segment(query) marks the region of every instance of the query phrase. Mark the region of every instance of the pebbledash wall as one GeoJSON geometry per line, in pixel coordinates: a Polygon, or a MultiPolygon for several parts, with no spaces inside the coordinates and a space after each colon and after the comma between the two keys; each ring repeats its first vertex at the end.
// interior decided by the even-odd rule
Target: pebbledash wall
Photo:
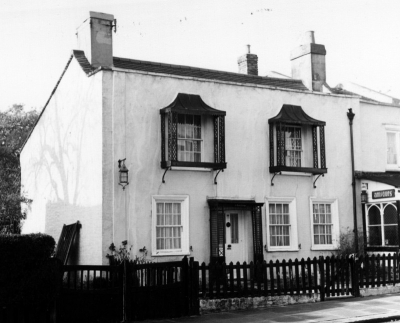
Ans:
{"type": "Polygon", "coordinates": [[[78,242],[79,250],[75,251],[73,261],[82,264],[101,264],[103,260],[101,242],[103,238],[102,207],[102,91],[103,74],[99,73],[88,78],[76,60],[72,59],[57,89],[52,97],[25,145],[21,154],[21,166],[23,191],[33,201],[28,210],[28,215],[22,229],[22,233],[39,232],[44,232],[54,237],[57,243],[63,224],[70,224],[79,220],[82,224],[78,242]]]}
{"type": "MultiPolygon", "coordinates": [[[[104,90],[110,96],[107,120],[112,120],[112,139],[108,139],[110,156],[104,157],[111,162],[103,170],[103,183],[113,186],[113,193],[103,197],[104,207],[111,211],[106,216],[112,216],[114,229],[105,233],[115,244],[127,239],[129,244],[133,245],[132,254],[139,254],[139,248],[145,247],[150,251],[147,258],[153,261],[166,261],[182,259],[181,255],[172,257],[152,255],[152,195],[189,195],[189,245],[193,248],[189,255],[200,261],[208,262],[210,255],[210,213],[206,198],[215,197],[230,199],[253,199],[257,202],[266,202],[269,197],[294,197],[296,201],[297,228],[298,246],[292,251],[264,252],[264,260],[310,257],[330,254],[333,250],[311,250],[312,244],[310,198],[337,199],[340,232],[353,227],[351,158],[349,121],[346,112],[351,108],[355,114],[359,114],[359,98],[318,93],[284,90],[186,78],[114,70],[106,73],[111,74],[104,90]],[[208,171],[173,170],[166,172],[165,183],[161,183],[164,171],[160,166],[161,144],[160,110],[170,104],[179,93],[199,94],[206,104],[216,109],[226,111],[225,128],[225,140],[227,169],[218,175],[217,186],[213,182],[216,172],[208,171]],[[288,175],[277,175],[271,187],[272,176],[269,172],[269,130],[268,119],[277,115],[283,104],[300,105],[309,116],[326,122],[325,133],[326,155],[328,173],[316,182],[317,188],[313,188],[314,176],[288,175]],[[117,159],[125,158],[129,171],[130,183],[124,191],[117,184],[118,178],[117,159]]],[[[263,245],[267,244],[266,210],[263,206],[263,245]]],[[[360,123],[354,125],[355,143],[360,141],[360,123]]],[[[359,165],[360,146],[355,144],[356,165],[359,165]]]]}

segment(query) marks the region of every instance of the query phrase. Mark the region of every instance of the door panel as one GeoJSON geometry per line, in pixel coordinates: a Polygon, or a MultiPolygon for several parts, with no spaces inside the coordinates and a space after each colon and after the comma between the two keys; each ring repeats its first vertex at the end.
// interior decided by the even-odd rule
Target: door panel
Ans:
{"type": "Polygon", "coordinates": [[[235,265],[238,261],[241,263],[248,261],[247,248],[247,240],[246,223],[243,212],[239,211],[226,213],[226,243],[225,248],[226,252],[226,262],[228,265],[232,261],[235,265]]]}

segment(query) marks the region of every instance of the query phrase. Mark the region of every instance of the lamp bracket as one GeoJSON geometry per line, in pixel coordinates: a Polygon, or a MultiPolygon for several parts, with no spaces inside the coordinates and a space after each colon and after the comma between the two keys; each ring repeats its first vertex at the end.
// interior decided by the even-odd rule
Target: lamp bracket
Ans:
{"type": "Polygon", "coordinates": [[[218,176],[221,171],[223,172],[225,170],[221,169],[219,170],[218,171],[214,179],[214,184],[217,185],[217,181],[216,180],[218,176]]]}
{"type": "Polygon", "coordinates": [[[324,177],[324,174],[319,174],[315,180],[314,179],[313,186],[314,190],[316,187],[315,182],[316,184],[316,182],[321,176],[324,177]]]}
{"type": "Polygon", "coordinates": [[[124,161],[127,159],[126,158],[118,160],[118,168],[121,168],[121,162],[124,163],[124,161]]]}
{"type": "Polygon", "coordinates": [[[167,167],[165,170],[165,171],[162,178],[162,183],[165,183],[164,176],[165,178],[166,173],[170,168],[171,170],[171,167],[167,167]]]}
{"type": "Polygon", "coordinates": [[[128,183],[124,183],[124,184],[119,183],[119,185],[121,185],[124,191],[125,189],[125,188],[128,184],[129,186],[129,181],[128,183]]]}
{"type": "Polygon", "coordinates": [[[275,172],[271,180],[271,186],[275,186],[274,185],[273,181],[275,176],[277,175],[281,175],[283,173],[279,172],[275,172]]]}

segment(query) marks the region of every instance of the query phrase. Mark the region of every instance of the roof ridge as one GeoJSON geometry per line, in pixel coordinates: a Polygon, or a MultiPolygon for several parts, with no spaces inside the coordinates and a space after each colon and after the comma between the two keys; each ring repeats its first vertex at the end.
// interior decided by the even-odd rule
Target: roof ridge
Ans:
{"type": "Polygon", "coordinates": [[[229,75],[241,76],[242,77],[255,78],[272,80],[276,80],[280,82],[295,83],[302,83],[302,81],[298,79],[287,79],[270,77],[266,76],[254,75],[245,74],[234,72],[225,71],[203,68],[184,65],[177,65],[168,63],[164,63],[149,61],[134,59],[118,57],[113,56],[114,59],[128,62],[132,62],[142,64],[146,64],[151,65],[168,67],[186,69],[202,71],[217,73],[229,75]]]}

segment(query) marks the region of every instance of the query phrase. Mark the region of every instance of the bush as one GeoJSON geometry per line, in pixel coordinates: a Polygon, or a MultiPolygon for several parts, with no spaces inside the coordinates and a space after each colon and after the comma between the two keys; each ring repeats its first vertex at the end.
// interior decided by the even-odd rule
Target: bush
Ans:
{"type": "Polygon", "coordinates": [[[51,257],[54,252],[55,242],[51,236],[43,234],[31,234],[27,235],[0,235],[0,254],[2,258],[0,262],[0,304],[4,306],[23,303],[36,304],[46,303],[54,299],[58,291],[62,267],[60,262],[56,259],[51,257]]]}
{"type": "MultiPolygon", "coordinates": [[[[356,253],[355,246],[354,233],[348,228],[347,227],[347,232],[341,232],[340,234],[340,238],[339,247],[335,255],[344,257],[347,255],[355,254],[356,253]]],[[[363,233],[359,231],[358,234],[358,256],[363,255],[365,254],[364,249],[364,240],[363,233]]]]}

